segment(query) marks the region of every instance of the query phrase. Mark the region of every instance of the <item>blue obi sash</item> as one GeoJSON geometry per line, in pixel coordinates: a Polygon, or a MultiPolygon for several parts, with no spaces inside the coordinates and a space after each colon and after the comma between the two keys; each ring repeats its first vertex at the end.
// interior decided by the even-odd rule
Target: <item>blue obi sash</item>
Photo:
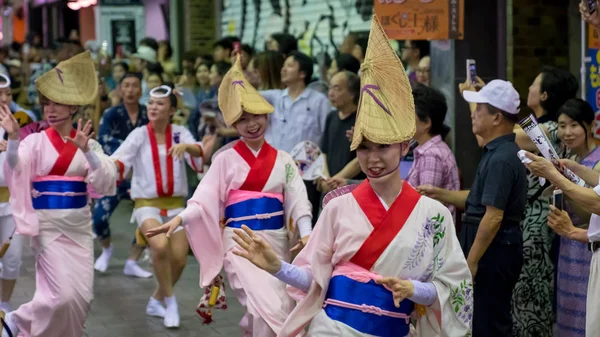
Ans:
{"type": "Polygon", "coordinates": [[[32,200],[33,208],[37,210],[48,209],[76,209],[85,207],[88,201],[87,192],[87,184],[82,181],[40,181],[32,183],[34,189],[42,195],[36,195],[35,191],[32,200]],[[68,193],[76,193],[79,195],[62,195],[68,193]]]}
{"type": "Polygon", "coordinates": [[[284,218],[283,214],[267,217],[260,216],[271,213],[283,212],[283,204],[279,199],[265,196],[264,197],[249,199],[227,206],[225,210],[225,218],[227,222],[230,219],[247,217],[247,220],[235,220],[227,223],[227,227],[240,228],[244,224],[254,231],[259,230],[274,230],[281,229],[284,225],[284,218]]]}
{"type": "Polygon", "coordinates": [[[360,309],[347,308],[333,303],[327,303],[324,309],[329,318],[345,324],[360,332],[374,336],[385,337],[400,337],[407,336],[409,332],[409,320],[404,318],[386,316],[385,314],[371,313],[379,309],[390,312],[410,316],[414,308],[414,303],[406,299],[401,302],[399,308],[395,307],[392,293],[383,286],[376,283],[372,280],[368,283],[364,283],[353,280],[345,276],[338,275],[333,277],[330,281],[326,297],[326,301],[331,300],[343,302],[347,304],[354,305],[363,306],[364,310],[360,309]],[[366,306],[378,308],[369,310],[366,306]]]}

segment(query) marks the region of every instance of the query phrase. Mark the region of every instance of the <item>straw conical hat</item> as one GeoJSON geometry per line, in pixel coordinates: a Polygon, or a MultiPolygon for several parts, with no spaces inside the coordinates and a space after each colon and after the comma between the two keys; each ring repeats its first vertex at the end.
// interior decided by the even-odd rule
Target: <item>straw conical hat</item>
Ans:
{"type": "Polygon", "coordinates": [[[40,76],[35,82],[36,87],[39,92],[50,100],[60,104],[81,106],[94,103],[98,92],[98,81],[94,64],[89,51],[86,51],[58,64],[55,68],[40,76]]]}
{"type": "Polygon", "coordinates": [[[351,149],[355,150],[365,138],[375,143],[382,144],[394,144],[403,142],[412,138],[416,130],[415,109],[411,86],[402,63],[388,41],[387,37],[376,16],[374,14],[365,59],[361,67],[361,92],[351,149]]]}
{"type": "Polygon", "coordinates": [[[273,106],[268,103],[248,81],[245,77],[242,70],[239,55],[235,63],[229,71],[225,75],[219,88],[218,95],[218,104],[223,116],[225,122],[229,127],[238,120],[244,111],[253,114],[266,114],[274,112],[273,106]]]}

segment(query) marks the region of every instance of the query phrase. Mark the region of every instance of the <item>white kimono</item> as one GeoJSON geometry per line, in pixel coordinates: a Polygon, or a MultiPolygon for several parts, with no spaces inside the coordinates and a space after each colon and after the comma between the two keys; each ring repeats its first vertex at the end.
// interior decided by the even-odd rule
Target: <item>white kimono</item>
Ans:
{"type": "MultiPolygon", "coordinates": [[[[9,141],[3,173],[10,190],[10,201],[18,232],[23,235],[31,236],[32,246],[36,259],[36,288],[32,301],[24,304],[12,313],[11,319],[25,336],[38,337],[81,337],[93,296],[93,242],[91,216],[87,195],[86,184],[91,184],[98,193],[105,195],[114,195],[116,188],[116,170],[114,164],[103,152],[99,144],[93,140],[89,141],[90,152],[85,154],[70,143],[66,143],[52,127],[43,132],[30,135],[22,141],[9,141]],[[66,190],[68,186],[77,187],[77,191],[66,190]],[[91,169],[90,162],[95,162],[95,167],[91,169]]],[[[73,129],[71,137],[76,136],[73,129]]]]}
{"type": "MultiPolygon", "coordinates": [[[[202,149],[201,143],[196,141],[188,129],[182,126],[172,124],[167,127],[165,144],[157,144],[151,124],[147,124],[132,131],[111,157],[120,168],[121,179],[132,170],[133,174],[131,182],[131,197],[136,204],[132,217],[132,221],[137,221],[139,227],[146,219],[153,218],[161,224],[183,211],[188,193],[188,185],[185,166],[186,162],[167,155],[168,150],[172,145],[181,144],[196,144],[202,149]]],[[[193,158],[187,152],[185,156],[188,165],[198,172],[202,172],[203,162],[202,156],[193,158]]]]}
{"type": "MultiPolygon", "coordinates": [[[[456,236],[451,214],[448,209],[438,202],[420,195],[405,181],[402,191],[387,212],[367,180],[353,191],[331,200],[323,210],[307,245],[292,264],[311,272],[313,281],[307,293],[289,286],[290,294],[300,302],[287,319],[279,337],[295,337],[312,321],[308,334],[313,337],[382,336],[402,337],[409,334],[409,326],[399,335],[392,332],[400,322],[409,321],[388,318],[398,314],[393,307],[391,292],[384,289],[361,291],[362,285],[367,285],[374,289],[378,287],[373,281],[380,277],[393,277],[433,283],[437,292],[437,299],[417,321],[413,331],[413,336],[430,337],[459,337],[470,336],[471,328],[473,292],[471,275],[456,236]],[[356,289],[348,288],[343,292],[338,292],[337,296],[347,298],[343,301],[328,293],[331,279],[342,276],[347,283],[355,282],[356,289]],[[375,305],[378,301],[386,307],[375,305]],[[382,295],[376,300],[372,299],[377,295],[382,295]]],[[[412,305],[405,299],[404,304],[412,305]]],[[[411,315],[412,307],[406,314],[411,315]]]]}

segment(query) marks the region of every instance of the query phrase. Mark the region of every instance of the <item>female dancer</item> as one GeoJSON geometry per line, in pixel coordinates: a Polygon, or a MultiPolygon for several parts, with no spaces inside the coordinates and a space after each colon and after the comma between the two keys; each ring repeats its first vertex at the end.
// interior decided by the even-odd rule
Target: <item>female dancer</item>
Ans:
{"type": "Polygon", "coordinates": [[[267,115],[274,110],[248,82],[243,74],[238,56],[237,62],[226,75],[219,89],[219,104],[227,126],[234,126],[242,138],[232,147],[215,156],[209,170],[203,178],[185,210],[163,226],[147,231],[149,237],[165,232],[169,237],[181,224],[185,226],[192,249],[201,266],[200,283],[202,287],[208,287],[224,266],[230,283],[238,299],[247,311],[240,324],[245,336],[264,337],[276,336],[293,307],[293,300],[286,294],[285,285],[269,274],[254,267],[251,263],[233,254],[236,245],[232,238],[234,229],[246,224],[257,231],[257,235],[270,243],[279,258],[286,261],[290,259],[289,241],[297,238],[299,229],[302,242],[306,242],[311,231],[311,206],[308,201],[304,184],[290,155],[282,151],[277,151],[264,141],[264,135],[267,124],[267,115]]]}
{"type": "MultiPolygon", "coordinates": [[[[188,193],[188,186],[185,167],[185,161],[198,172],[202,170],[204,149],[201,143],[196,142],[190,132],[183,126],[170,124],[170,119],[177,110],[177,98],[169,86],[161,86],[151,90],[148,107],[148,115],[149,123],[132,131],[111,157],[116,161],[121,178],[133,170],[131,197],[134,202],[134,210],[132,217],[137,223],[143,233],[158,226],[181,212],[185,206],[185,199],[188,193]]],[[[179,327],[180,321],[176,299],[173,293],[173,287],[183,272],[189,248],[185,232],[177,231],[169,240],[163,235],[153,237],[148,240],[152,254],[152,263],[158,283],[156,290],[150,298],[146,310],[147,315],[164,318],[164,326],[170,328],[179,327]],[[166,309],[161,305],[162,300],[166,305],[166,309]]],[[[208,141],[210,148],[214,142],[214,138],[208,141]]]]}
{"type": "Polygon", "coordinates": [[[291,265],[279,259],[268,243],[247,226],[236,230],[234,239],[243,249],[235,252],[293,287],[290,291],[299,302],[280,332],[279,337],[295,337],[312,321],[308,334],[313,337],[358,336],[408,336],[410,331],[410,316],[418,303],[416,328],[417,336],[470,336],[473,298],[471,276],[456,236],[450,211],[438,202],[420,195],[407,182],[403,182],[398,172],[400,160],[408,152],[408,143],[415,133],[415,109],[407,76],[398,57],[390,45],[382,28],[374,16],[365,60],[361,68],[361,96],[351,149],[357,149],[357,155],[362,171],[369,177],[350,193],[335,198],[324,208],[308,243],[291,265]]]}
{"type": "Polygon", "coordinates": [[[10,192],[10,201],[18,232],[22,235],[31,236],[32,246],[36,260],[36,289],[32,300],[10,313],[2,320],[3,328],[2,336],[16,337],[19,332],[26,336],[61,337],[81,337],[93,295],[93,240],[86,182],[91,184],[97,192],[106,195],[115,194],[116,170],[112,161],[104,155],[98,143],[91,139],[91,121],[83,127],[80,119],[77,130],[73,129],[73,117],[79,106],[93,102],[97,94],[97,79],[93,61],[88,51],[58,64],[55,68],[37,79],[36,84],[45,115],[51,127],[43,132],[29,135],[26,139],[19,141],[19,126],[16,120],[5,107],[0,109],[0,124],[8,134],[8,141],[4,177],[10,192]]]}
{"type": "MultiPolygon", "coordinates": [[[[0,281],[1,295],[0,310],[7,312],[12,311],[9,301],[10,301],[20,270],[23,241],[23,237],[15,232],[16,227],[9,202],[9,191],[2,172],[0,170],[0,239],[1,244],[9,242],[10,245],[2,258],[1,256],[2,265],[0,273],[0,281]]],[[[9,107],[13,104],[10,79],[5,74],[0,74],[0,105],[9,107]]],[[[5,163],[8,133],[0,126],[0,169],[5,163]]]]}

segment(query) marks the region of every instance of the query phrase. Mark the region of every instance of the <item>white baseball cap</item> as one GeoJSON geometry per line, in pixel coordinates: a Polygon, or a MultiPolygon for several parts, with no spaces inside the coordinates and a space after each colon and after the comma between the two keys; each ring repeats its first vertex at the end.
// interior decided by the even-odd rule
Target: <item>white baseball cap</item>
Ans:
{"type": "Polygon", "coordinates": [[[137,47],[137,53],[133,54],[132,56],[146,61],[152,63],[156,63],[157,61],[157,52],[153,49],[147,46],[142,46],[137,47]]]}
{"type": "Polygon", "coordinates": [[[479,92],[469,91],[464,91],[463,96],[466,101],[472,103],[487,103],[498,109],[514,115],[519,114],[520,98],[518,93],[510,82],[501,80],[493,80],[484,86],[479,92]]]}

